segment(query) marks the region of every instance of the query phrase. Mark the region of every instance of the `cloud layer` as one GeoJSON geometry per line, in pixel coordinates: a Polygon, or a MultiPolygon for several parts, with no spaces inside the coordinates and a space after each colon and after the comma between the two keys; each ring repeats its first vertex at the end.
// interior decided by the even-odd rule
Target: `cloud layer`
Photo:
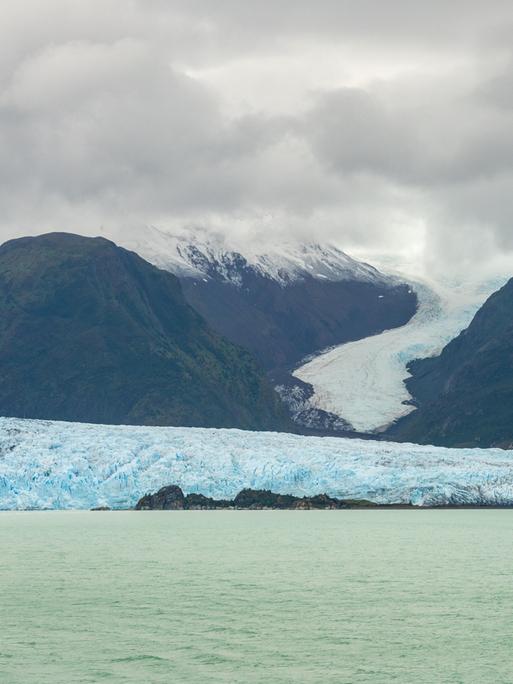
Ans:
{"type": "Polygon", "coordinates": [[[4,238],[58,228],[95,234],[154,224],[164,228],[192,225],[234,231],[280,233],[334,240],[346,249],[369,254],[386,251],[420,254],[427,265],[455,263],[467,265],[513,251],[513,56],[509,39],[513,25],[513,5],[509,2],[439,2],[322,0],[314,6],[305,0],[242,3],[235,0],[87,0],[6,0],[0,7],[0,236],[4,238]]]}

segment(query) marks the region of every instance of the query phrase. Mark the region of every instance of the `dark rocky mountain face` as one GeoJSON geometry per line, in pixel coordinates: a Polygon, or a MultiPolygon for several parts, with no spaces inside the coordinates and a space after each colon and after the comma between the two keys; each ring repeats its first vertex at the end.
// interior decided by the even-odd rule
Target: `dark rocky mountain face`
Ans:
{"type": "Polygon", "coordinates": [[[121,236],[123,242],[155,264],[179,276],[186,299],[214,330],[234,343],[248,349],[265,369],[298,428],[309,434],[337,434],[350,431],[350,426],[339,417],[311,405],[312,387],[292,376],[291,372],[303,359],[328,347],[363,338],[407,323],[417,309],[417,296],[410,286],[393,277],[384,275],[368,264],[355,260],[334,246],[293,242],[260,245],[250,244],[236,245],[225,236],[198,230],[172,235],[151,227],[143,234],[121,236]]]}
{"type": "Polygon", "coordinates": [[[506,285],[488,299],[476,315],[468,328],[446,346],[440,356],[416,361],[408,366],[412,376],[407,382],[408,388],[420,408],[397,423],[389,432],[390,437],[424,443],[449,446],[513,446],[513,279],[506,285]]]}
{"type": "Polygon", "coordinates": [[[307,356],[328,347],[363,338],[405,324],[416,311],[417,298],[409,286],[382,275],[367,265],[356,262],[337,250],[330,250],[325,256],[320,248],[314,246],[313,254],[300,255],[307,264],[292,271],[270,259],[251,265],[240,253],[218,255],[206,254],[197,249],[181,253],[194,258],[193,263],[201,272],[201,277],[181,274],[181,281],[186,299],[207,321],[212,328],[234,343],[250,350],[265,369],[299,430],[308,434],[337,434],[350,432],[352,428],[340,417],[312,406],[309,399],[313,393],[312,388],[291,375],[291,371],[307,356]],[[308,271],[308,266],[313,269],[314,275],[308,271]],[[315,274],[323,269],[325,274],[315,274]]]}
{"type": "Polygon", "coordinates": [[[237,282],[213,276],[206,279],[182,277],[181,281],[186,299],[207,321],[215,330],[233,342],[250,350],[267,370],[274,371],[295,366],[306,356],[330,346],[366,337],[405,324],[416,311],[416,297],[407,285],[381,280],[371,281],[349,280],[336,281],[319,279],[307,274],[285,285],[243,264],[239,266],[237,282]]]}
{"type": "Polygon", "coordinates": [[[148,263],[138,256],[102,238],[85,238],[63,233],[56,233],[33,238],[24,238],[8,242],[0,247],[0,415],[89,422],[161,425],[234,427],[253,429],[283,429],[290,425],[278,398],[250,355],[212,331],[198,313],[186,303],[178,279],[148,263]]]}
{"type": "Polygon", "coordinates": [[[270,245],[236,245],[225,237],[198,230],[174,236],[151,227],[141,236],[123,236],[124,243],[153,263],[175,274],[180,279],[186,299],[215,330],[236,344],[250,350],[265,369],[274,373],[295,367],[306,356],[330,346],[359,339],[405,324],[416,311],[417,297],[408,285],[395,278],[384,275],[371,266],[352,258],[332,245],[293,242],[270,245]]]}

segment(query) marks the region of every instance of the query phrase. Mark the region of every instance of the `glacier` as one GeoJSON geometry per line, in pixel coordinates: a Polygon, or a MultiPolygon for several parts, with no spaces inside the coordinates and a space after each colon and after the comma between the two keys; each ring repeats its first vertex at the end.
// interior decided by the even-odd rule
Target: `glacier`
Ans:
{"type": "Polygon", "coordinates": [[[478,309],[490,295],[501,287],[508,279],[507,274],[497,274],[492,277],[459,279],[451,277],[420,281],[404,276],[405,281],[410,282],[418,297],[418,308],[414,317],[405,326],[385,331],[380,334],[334,347],[309,358],[293,372],[294,376],[313,387],[313,394],[309,401],[312,409],[319,409],[335,415],[346,421],[358,432],[375,433],[382,431],[399,418],[415,410],[410,402],[411,398],[404,382],[409,375],[407,364],[412,360],[439,354],[446,344],[468,326],[478,309]]]}
{"type": "Polygon", "coordinates": [[[411,503],[419,507],[450,504],[513,505],[513,452],[496,449],[457,449],[331,437],[308,437],[289,434],[220,429],[94,425],[10,418],[0,418],[0,510],[85,509],[96,507],[129,508],[143,495],[169,484],[177,484],[187,493],[196,492],[217,498],[232,498],[243,488],[265,489],[302,496],[324,493],[341,498],[364,498],[380,503],[411,503]]]}

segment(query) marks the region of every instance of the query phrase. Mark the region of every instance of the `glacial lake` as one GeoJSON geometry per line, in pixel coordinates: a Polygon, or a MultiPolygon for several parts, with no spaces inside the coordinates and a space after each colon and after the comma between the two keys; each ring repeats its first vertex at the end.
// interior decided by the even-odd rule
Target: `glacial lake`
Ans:
{"type": "Polygon", "coordinates": [[[1,684],[194,683],[284,683],[381,684],[504,683],[513,681],[513,510],[350,510],[346,511],[88,512],[0,512],[0,680],[1,684]]]}

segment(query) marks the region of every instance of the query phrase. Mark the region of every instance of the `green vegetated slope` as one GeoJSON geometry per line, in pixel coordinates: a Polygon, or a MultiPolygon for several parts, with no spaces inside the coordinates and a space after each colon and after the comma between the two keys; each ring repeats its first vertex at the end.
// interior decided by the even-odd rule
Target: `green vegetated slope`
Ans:
{"type": "Polygon", "coordinates": [[[278,429],[289,427],[288,419],[273,390],[249,353],[227,341],[209,328],[205,322],[185,301],[177,278],[151,265],[138,256],[103,238],[86,238],[64,232],[9,241],[0,247],[0,411],[2,415],[91,422],[160,425],[235,427],[254,429],[278,429]]]}

